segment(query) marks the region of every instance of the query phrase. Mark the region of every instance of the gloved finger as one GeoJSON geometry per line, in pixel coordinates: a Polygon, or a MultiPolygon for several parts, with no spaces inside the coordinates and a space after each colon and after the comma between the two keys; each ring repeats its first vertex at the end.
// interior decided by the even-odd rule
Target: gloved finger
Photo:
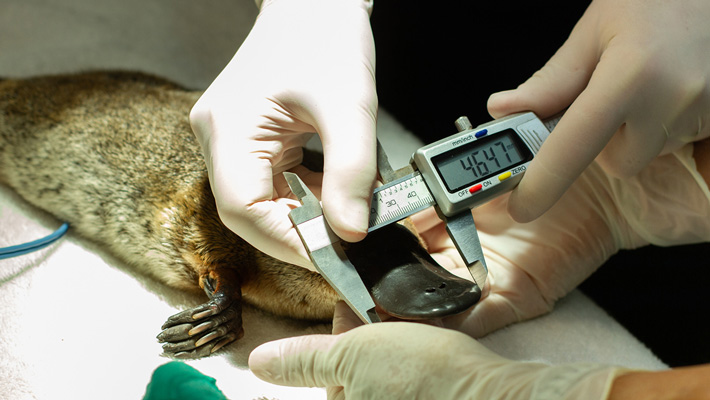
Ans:
{"type": "Polygon", "coordinates": [[[426,209],[412,215],[410,219],[419,233],[425,232],[443,223],[442,222],[437,215],[434,207],[430,207],[426,209]]]}
{"type": "MultiPolygon", "coordinates": [[[[433,206],[412,216],[411,220],[415,228],[425,244],[427,249],[430,254],[438,264],[450,271],[464,267],[464,262],[456,248],[446,229],[445,223],[439,219],[433,206]]],[[[463,276],[466,280],[471,278],[469,273],[463,276]]]]}
{"type": "Polygon", "coordinates": [[[326,121],[321,123],[318,127],[323,145],[324,159],[324,172],[322,194],[324,214],[334,232],[343,239],[350,242],[355,242],[363,239],[367,231],[371,197],[376,177],[376,156],[375,115],[366,110],[347,111],[335,108],[326,121]]]}
{"type": "Polygon", "coordinates": [[[601,61],[597,66],[587,88],[576,99],[565,113],[552,134],[547,139],[530,165],[519,185],[511,193],[508,204],[508,212],[517,222],[529,222],[537,218],[555,204],[569,187],[598,155],[623,123],[627,99],[626,88],[618,83],[620,65],[612,56],[601,61]],[[609,82],[617,82],[612,86],[609,82]]]}
{"type": "Polygon", "coordinates": [[[662,125],[652,127],[647,124],[640,124],[635,121],[627,121],[621,125],[616,134],[612,136],[607,144],[596,158],[597,163],[610,175],[621,178],[628,178],[637,174],[655,158],[660,154],[664,147],[668,137],[662,125]]]}
{"type": "MultiPolygon", "coordinates": [[[[503,255],[489,251],[486,255],[489,271],[489,278],[486,283],[481,301],[470,310],[463,313],[447,317],[442,320],[444,327],[461,331],[475,338],[482,337],[489,333],[516,322],[545,314],[551,310],[552,304],[547,302],[542,296],[531,276],[510,263],[503,255]]],[[[463,273],[464,269],[454,270],[458,274],[463,273]]]]}
{"type": "Polygon", "coordinates": [[[691,142],[697,143],[710,137],[710,92],[704,98],[700,96],[688,107],[687,112],[688,117],[679,119],[665,128],[669,138],[661,154],[666,154],[676,150],[691,142]]]}
{"type": "Polygon", "coordinates": [[[442,320],[443,327],[463,332],[475,338],[479,338],[519,320],[509,302],[506,298],[500,295],[492,295],[477,304],[472,312],[459,314],[448,317],[442,320]]]}
{"type": "MultiPolygon", "coordinates": [[[[259,153],[245,152],[242,157],[233,157],[225,152],[213,151],[206,157],[212,189],[219,214],[224,224],[256,248],[281,260],[314,270],[300,238],[288,216],[290,210],[301,205],[296,199],[275,197],[271,161],[267,158],[260,157],[259,153]]],[[[226,149],[243,148],[250,145],[249,141],[230,138],[214,145],[226,149]]]]}
{"type": "Polygon", "coordinates": [[[326,389],[327,399],[330,400],[345,400],[345,396],[344,387],[340,386],[335,386],[333,387],[327,387],[326,389]]]}
{"type": "Polygon", "coordinates": [[[305,336],[283,339],[263,344],[253,350],[249,357],[248,364],[253,373],[262,380],[279,385],[303,387],[317,387],[344,386],[345,382],[340,382],[336,373],[337,364],[332,361],[329,350],[344,336],[340,335],[309,335],[305,336]]]}
{"type": "MultiPolygon", "coordinates": [[[[445,228],[445,223],[441,224],[421,234],[422,238],[427,245],[428,251],[438,264],[450,271],[455,269],[464,268],[465,264],[461,256],[445,228]]],[[[472,279],[469,273],[468,276],[463,276],[467,279],[472,279]]]]}
{"type": "Polygon", "coordinates": [[[447,270],[465,279],[471,280],[472,278],[470,273],[467,269],[461,267],[464,265],[463,260],[457,250],[452,247],[435,253],[431,253],[432,258],[441,266],[447,270]],[[460,270],[467,272],[456,273],[460,270]]]}
{"type": "Polygon", "coordinates": [[[355,328],[356,327],[363,325],[363,323],[359,318],[345,302],[341,300],[336,303],[334,314],[332,332],[335,336],[355,328]]]}
{"type": "Polygon", "coordinates": [[[597,155],[620,124],[617,119],[610,120],[604,113],[607,102],[604,91],[585,89],[595,75],[605,74],[598,63],[599,46],[593,18],[587,18],[583,16],[577,24],[568,39],[543,68],[516,89],[495,94],[489,98],[488,107],[490,114],[495,117],[501,117],[516,112],[533,111],[543,118],[553,115],[573,104],[555,129],[555,134],[549,137],[511,198],[508,211],[517,222],[528,222],[536,218],[554,204],[571,183],[597,155]],[[599,123],[605,122],[608,126],[600,127],[599,123]]]}
{"type": "MultiPolygon", "coordinates": [[[[290,172],[297,174],[299,177],[312,193],[319,199],[321,198],[321,193],[323,174],[319,172],[312,171],[302,165],[300,165],[288,170],[290,172]]],[[[276,196],[280,198],[288,198],[298,200],[297,196],[293,194],[283,174],[277,174],[273,176],[274,184],[274,188],[276,192],[276,196]]]]}
{"type": "Polygon", "coordinates": [[[587,18],[582,17],[577,24],[566,41],[542,68],[535,73],[525,82],[516,89],[492,94],[488,100],[488,111],[495,119],[518,112],[527,111],[532,111],[542,118],[548,117],[558,113],[568,107],[584,89],[589,81],[598,60],[598,47],[593,32],[594,26],[589,23],[587,18]]]}

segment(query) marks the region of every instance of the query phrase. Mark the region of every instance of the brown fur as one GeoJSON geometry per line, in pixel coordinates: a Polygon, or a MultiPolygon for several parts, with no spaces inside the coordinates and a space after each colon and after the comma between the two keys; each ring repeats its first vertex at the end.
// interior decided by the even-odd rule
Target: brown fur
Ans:
{"type": "Polygon", "coordinates": [[[10,186],[29,202],[69,222],[75,232],[101,244],[123,260],[170,286],[183,290],[198,291],[204,276],[220,275],[242,292],[243,300],[276,314],[309,319],[327,319],[331,317],[337,296],[320,275],[279,261],[256,250],[224,226],[218,217],[200,150],[189,126],[188,112],[201,93],[187,91],[160,79],[140,74],[124,73],[87,73],[87,74],[0,81],[0,181],[10,186]]]}

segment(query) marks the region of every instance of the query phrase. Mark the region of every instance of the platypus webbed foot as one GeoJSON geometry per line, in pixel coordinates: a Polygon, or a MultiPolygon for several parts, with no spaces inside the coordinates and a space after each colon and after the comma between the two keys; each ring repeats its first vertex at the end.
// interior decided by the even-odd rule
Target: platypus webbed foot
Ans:
{"type": "Polygon", "coordinates": [[[172,358],[185,359],[195,359],[208,356],[230,343],[239,339],[243,336],[241,300],[241,291],[237,279],[233,280],[212,271],[209,275],[204,275],[201,279],[205,291],[210,298],[208,302],[191,309],[183,311],[168,318],[162,327],[163,331],[156,337],[163,345],[164,355],[172,358]]]}

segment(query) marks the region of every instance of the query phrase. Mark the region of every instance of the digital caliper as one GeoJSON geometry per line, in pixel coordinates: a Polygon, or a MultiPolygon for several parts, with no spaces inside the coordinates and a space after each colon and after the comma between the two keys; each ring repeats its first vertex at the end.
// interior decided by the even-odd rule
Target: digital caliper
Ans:
{"type": "Polygon", "coordinates": [[[409,174],[374,190],[369,225],[370,232],[436,204],[445,216],[451,217],[465,210],[469,210],[513,189],[521,179],[528,166],[559,119],[554,119],[543,122],[533,113],[529,112],[510,116],[472,128],[467,117],[461,117],[455,122],[459,133],[420,148],[413,154],[411,163],[415,170],[409,174]]]}
{"type": "MultiPolygon", "coordinates": [[[[476,285],[482,290],[487,277],[487,268],[472,214],[470,210],[514,188],[560,118],[543,122],[531,112],[514,115],[473,128],[465,116],[455,121],[459,133],[420,148],[413,155],[409,166],[396,171],[392,169],[383,148],[378,144],[378,168],[384,184],[373,192],[368,232],[395,222],[434,205],[439,216],[446,224],[447,231],[469,270],[476,285]]],[[[335,235],[325,219],[319,201],[296,174],[285,171],[284,175],[292,191],[303,205],[291,211],[289,215],[315,267],[364,322],[370,323],[380,321],[373,301],[354,267],[343,251],[341,238],[335,235]]]]}
{"type": "Polygon", "coordinates": [[[530,163],[558,121],[559,117],[543,122],[532,111],[508,116],[473,128],[467,117],[460,117],[456,122],[458,133],[418,149],[413,155],[409,166],[400,171],[397,175],[406,175],[385,184],[374,191],[372,199],[368,231],[372,231],[404,218],[429,207],[436,206],[439,216],[447,223],[447,230],[458,250],[481,288],[486,279],[487,269],[470,209],[482,204],[514,188],[523,176],[530,163]]]}

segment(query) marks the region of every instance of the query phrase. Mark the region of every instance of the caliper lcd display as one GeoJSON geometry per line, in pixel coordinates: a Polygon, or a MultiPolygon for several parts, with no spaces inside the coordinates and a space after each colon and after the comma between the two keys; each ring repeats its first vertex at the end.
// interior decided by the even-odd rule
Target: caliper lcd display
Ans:
{"type": "Polygon", "coordinates": [[[432,161],[449,192],[453,193],[527,162],[534,157],[513,129],[507,129],[491,135],[483,137],[442,154],[433,157],[432,161]]]}

